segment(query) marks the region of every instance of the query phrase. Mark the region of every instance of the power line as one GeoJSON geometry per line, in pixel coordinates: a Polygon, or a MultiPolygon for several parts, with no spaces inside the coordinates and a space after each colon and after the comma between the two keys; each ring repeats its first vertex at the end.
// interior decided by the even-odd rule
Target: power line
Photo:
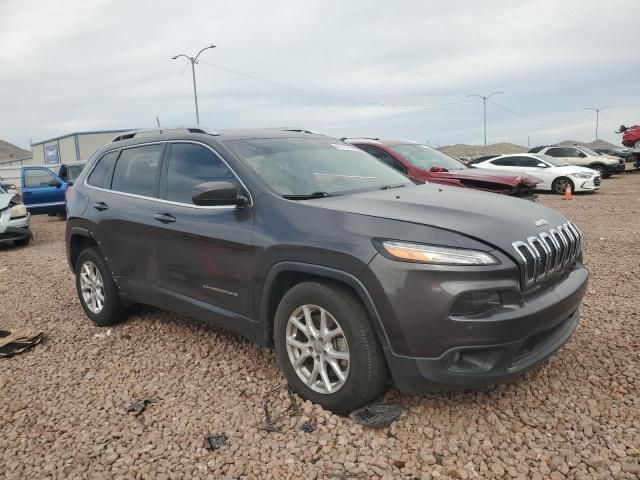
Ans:
{"type": "Polygon", "coordinates": [[[393,107],[431,108],[445,106],[455,105],[470,102],[471,100],[467,99],[449,102],[429,104],[416,104],[388,103],[330,95],[320,92],[313,91],[269,80],[232,69],[219,65],[214,64],[200,59],[199,62],[204,63],[212,67],[231,73],[264,83],[307,94],[345,102],[356,103],[378,106],[393,107]]]}
{"type": "Polygon", "coordinates": [[[575,122],[582,119],[586,118],[586,116],[579,117],[575,119],[567,120],[555,120],[543,119],[534,117],[524,114],[515,111],[495,102],[491,100],[487,100],[488,102],[501,109],[517,116],[528,119],[540,122],[549,123],[566,123],[575,122]]]}

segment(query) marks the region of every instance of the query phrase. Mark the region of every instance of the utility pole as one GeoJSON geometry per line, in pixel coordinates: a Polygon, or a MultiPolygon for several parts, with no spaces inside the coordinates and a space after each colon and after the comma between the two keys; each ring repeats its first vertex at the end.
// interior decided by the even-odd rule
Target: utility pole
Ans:
{"type": "Polygon", "coordinates": [[[471,94],[466,96],[469,97],[477,97],[482,99],[483,101],[483,109],[484,129],[484,146],[488,145],[487,144],[486,125],[486,100],[495,95],[503,93],[503,91],[497,91],[486,96],[475,94],[471,94]]]}
{"type": "Polygon", "coordinates": [[[196,83],[195,70],[195,64],[197,64],[199,56],[206,50],[216,48],[216,45],[210,45],[201,49],[195,56],[191,57],[185,54],[179,54],[171,58],[175,60],[181,57],[184,57],[191,62],[193,85],[195,106],[196,118],[197,125],[199,125],[199,116],[198,103],[196,83]]]}
{"type": "Polygon", "coordinates": [[[584,108],[583,109],[595,111],[596,113],[596,124],[595,135],[595,139],[598,140],[598,136],[599,116],[599,112],[603,110],[609,108],[613,108],[610,106],[606,106],[604,107],[596,108],[592,107],[588,107],[584,108]]]}

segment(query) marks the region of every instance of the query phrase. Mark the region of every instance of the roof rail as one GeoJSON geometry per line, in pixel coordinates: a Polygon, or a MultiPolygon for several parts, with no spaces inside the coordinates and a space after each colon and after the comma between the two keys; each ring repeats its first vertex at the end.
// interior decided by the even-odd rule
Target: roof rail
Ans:
{"type": "Polygon", "coordinates": [[[139,135],[164,134],[173,133],[199,133],[213,135],[218,135],[217,133],[213,133],[202,127],[196,126],[179,126],[177,127],[173,127],[163,128],[161,127],[144,129],[140,129],[123,132],[112,139],[112,142],[116,142],[133,138],[139,135]]]}
{"type": "Polygon", "coordinates": [[[310,130],[305,128],[289,127],[282,127],[281,130],[284,131],[293,132],[306,133],[311,134],[322,135],[322,134],[316,131],[310,130]]]}
{"type": "Polygon", "coordinates": [[[369,140],[380,141],[380,138],[374,137],[343,137],[339,139],[344,142],[344,141],[349,140],[369,140]]]}

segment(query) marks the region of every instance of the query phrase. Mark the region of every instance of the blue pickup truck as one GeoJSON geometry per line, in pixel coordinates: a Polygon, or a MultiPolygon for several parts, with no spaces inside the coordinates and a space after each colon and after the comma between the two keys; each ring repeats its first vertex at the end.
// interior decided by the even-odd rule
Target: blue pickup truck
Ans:
{"type": "Polygon", "coordinates": [[[41,166],[21,167],[21,187],[23,202],[31,214],[47,214],[51,215],[66,214],[66,191],[81,172],[86,162],[72,162],[64,164],[48,167],[41,166]]]}

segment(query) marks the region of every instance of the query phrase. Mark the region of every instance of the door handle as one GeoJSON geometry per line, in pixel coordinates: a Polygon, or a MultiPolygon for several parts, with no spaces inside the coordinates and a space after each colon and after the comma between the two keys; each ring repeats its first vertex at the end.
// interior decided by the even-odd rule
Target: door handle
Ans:
{"type": "Polygon", "coordinates": [[[176,221],[176,218],[170,214],[166,213],[158,213],[154,215],[154,219],[155,219],[160,222],[165,224],[172,223],[176,221]]]}
{"type": "Polygon", "coordinates": [[[99,211],[103,211],[108,209],[108,205],[106,203],[102,202],[97,202],[92,204],[93,208],[99,211]]]}

